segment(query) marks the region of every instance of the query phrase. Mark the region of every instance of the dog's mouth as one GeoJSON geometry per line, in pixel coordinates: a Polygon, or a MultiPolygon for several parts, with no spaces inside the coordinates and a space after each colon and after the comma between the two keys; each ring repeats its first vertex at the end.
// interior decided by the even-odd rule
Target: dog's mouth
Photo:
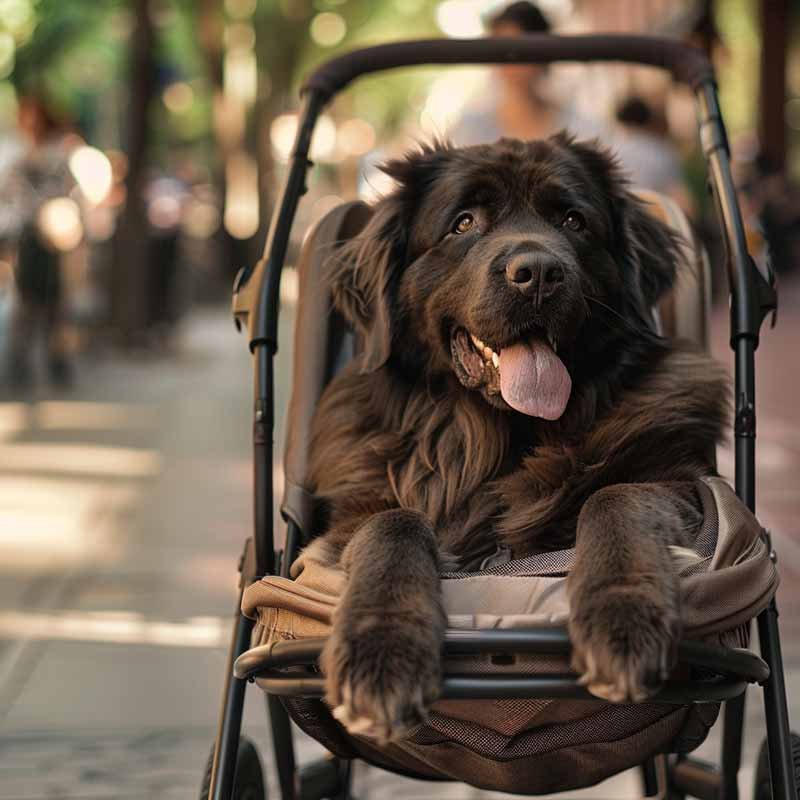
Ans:
{"type": "Polygon", "coordinates": [[[557,354],[558,342],[553,336],[540,329],[530,331],[518,340],[501,348],[498,353],[464,328],[456,328],[451,335],[451,352],[456,375],[464,386],[473,389],[481,389],[490,400],[496,403],[501,399],[506,405],[523,414],[550,420],[560,419],[565,410],[571,393],[572,383],[566,367],[557,354]]]}

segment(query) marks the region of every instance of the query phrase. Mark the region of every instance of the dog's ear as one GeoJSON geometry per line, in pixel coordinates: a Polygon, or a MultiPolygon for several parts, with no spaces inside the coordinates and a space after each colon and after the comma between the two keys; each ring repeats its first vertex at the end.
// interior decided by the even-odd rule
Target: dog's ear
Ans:
{"type": "Polygon", "coordinates": [[[397,286],[408,259],[408,240],[413,218],[413,210],[419,206],[421,199],[438,173],[449,146],[440,141],[408,154],[403,158],[386,163],[380,168],[397,182],[396,188],[374,205],[372,217],[359,235],[342,246],[330,265],[328,276],[335,305],[362,336],[364,348],[361,357],[362,372],[375,371],[385,364],[391,353],[393,339],[397,334],[395,309],[397,286]]]}
{"type": "Polygon", "coordinates": [[[564,132],[555,137],[559,143],[570,148],[594,177],[606,200],[610,204],[614,234],[613,247],[624,267],[632,270],[635,281],[631,283],[638,291],[638,298],[645,311],[649,310],[673,284],[680,246],[679,236],[647,210],[646,203],[629,190],[629,182],[614,155],[597,141],[579,142],[564,132]]]}
{"type": "Polygon", "coordinates": [[[343,245],[331,262],[328,274],[335,306],[355,328],[363,339],[362,371],[371,372],[383,366],[390,356],[393,332],[392,309],[396,280],[404,266],[406,243],[402,198],[395,193],[379,201],[370,220],[358,236],[343,245]]]}

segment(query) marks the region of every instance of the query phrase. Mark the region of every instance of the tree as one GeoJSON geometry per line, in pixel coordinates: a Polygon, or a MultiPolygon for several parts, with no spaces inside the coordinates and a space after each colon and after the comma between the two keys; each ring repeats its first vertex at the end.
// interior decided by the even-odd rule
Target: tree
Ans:
{"type": "Polygon", "coordinates": [[[140,344],[147,321],[147,259],[148,227],[144,195],[150,136],[149,116],[157,85],[155,54],[155,33],[148,0],[132,0],[135,21],[130,43],[128,73],[130,100],[124,129],[127,134],[125,148],[128,159],[128,170],[126,178],[126,202],[118,221],[113,250],[114,256],[112,270],[112,312],[123,346],[140,344]]]}

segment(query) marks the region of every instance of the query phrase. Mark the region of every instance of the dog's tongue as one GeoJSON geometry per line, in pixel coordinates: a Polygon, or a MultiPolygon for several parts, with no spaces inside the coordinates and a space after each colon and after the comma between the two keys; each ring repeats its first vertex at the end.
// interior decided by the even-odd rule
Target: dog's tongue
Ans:
{"type": "Polygon", "coordinates": [[[524,343],[520,343],[503,349],[499,355],[500,387],[502,396],[506,403],[520,413],[555,421],[563,414],[569,400],[571,389],[571,379],[563,363],[544,339],[534,338],[524,343]]]}

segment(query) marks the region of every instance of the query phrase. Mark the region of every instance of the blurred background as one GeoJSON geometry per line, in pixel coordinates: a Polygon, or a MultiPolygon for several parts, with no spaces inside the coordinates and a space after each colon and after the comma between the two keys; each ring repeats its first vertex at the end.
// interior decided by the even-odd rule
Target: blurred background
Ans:
{"type": "MultiPolygon", "coordinates": [[[[779,325],[764,332],[758,355],[760,517],[774,532],[783,574],[780,600],[792,713],[800,727],[800,530],[798,394],[800,326],[800,7],[787,0],[543,0],[537,4],[457,0],[0,0],[0,798],[194,798],[214,732],[237,585],[236,562],[250,527],[250,367],[245,338],[235,334],[228,309],[233,276],[260,255],[273,204],[292,147],[301,79],[318,63],[353,47],[401,38],[554,32],[638,31],[673,36],[705,48],[715,62],[752,253],[765,269],[769,259],[782,284],[779,325]]],[[[566,65],[544,68],[416,68],[360,79],[324,112],[314,136],[308,194],[300,205],[284,279],[277,379],[279,407],[287,401],[296,282],[291,264],[308,226],[344,199],[376,197],[389,187],[379,162],[433,136],[468,144],[508,135],[535,138],[567,126],[581,137],[598,137],[615,151],[634,182],[669,194],[687,211],[714,264],[713,352],[729,365],[725,279],[698,146],[692,97],[655,69],[566,65]]],[[[486,797],[465,787],[430,787],[359,768],[355,786],[358,797],[486,797]]],[[[763,727],[759,692],[749,699],[742,788],[747,792],[763,727]]],[[[270,751],[262,698],[249,693],[245,732],[270,751]]],[[[637,776],[624,775],[583,794],[596,797],[637,796],[637,776]]],[[[721,470],[730,476],[732,460],[727,449],[720,454],[721,470]]],[[[316,746],[298,737],[303,755],[316,746]]],[[[703,748],[715,755],[714,736],[703,748]]]]}

